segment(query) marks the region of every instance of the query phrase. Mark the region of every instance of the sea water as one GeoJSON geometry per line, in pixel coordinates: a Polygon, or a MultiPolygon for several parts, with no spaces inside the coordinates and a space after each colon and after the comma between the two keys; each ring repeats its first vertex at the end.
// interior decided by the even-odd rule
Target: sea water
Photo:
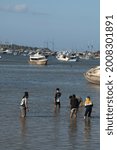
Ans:
{"type": "Polygon", "coordinates": [[[44,66],[32,65],[28,63],[28,57],[21,56],[3,55],[0,61],[0,149],[3,150],[62,150],[99,150],[100,146],[100,85],[91,84],[85,79],[83,73],[92,67],[99,65],[99,60],[92,59],[86,60],[80,60],[77,62],[60,62],[54,57],[48,57],[48,65],[44,66]],[[86,96],[90,96],[92,100],[94,105],[92,113],[92,118],[88,120],[83,119],[85,109],[83,107],[79,108],[78,115],[76,119],[70,119],[70,105],[69,96],[73,94],[77,96],[81,96],[84,101],[86,96]],[[27,116],[24,120],[19,117],[20,111],[20,102],[23,95],[25,91],[29,91],[29,112],[27,112],[27,116]],[[61,99],[61,106],[60,110],[54,110],[54,96],[56,88],[60,88],[62,94],[61,99]]]}

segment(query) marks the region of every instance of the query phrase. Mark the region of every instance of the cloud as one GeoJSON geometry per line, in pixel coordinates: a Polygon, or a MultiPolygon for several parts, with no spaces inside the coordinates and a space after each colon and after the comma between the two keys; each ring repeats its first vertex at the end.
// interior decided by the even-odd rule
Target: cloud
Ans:
{"type": "Polygon", "coordinates": [[[21,13],[28,12],[28,8],[25,4],[21,4],[19,5],[15,5],[13,9],[14,9],[14,13],[15,12],[21,13]]]}
{"type": "Polygon", "coordinates": [[[18,4],[16,5],[12,5],[0,6],[0,11],[7,12],[12,12],[19,13],[23,13],[28,12],[28,7],[24,4],[18,4]]]}
{"type": "Polygon", "coordinates": [[[47,13],[45,13],[37,11],[30,10],[26,4],[15,4],[17,5],[12,5],[0,6],[0,11],[2,12],[15,13],[29,13],[33,15],[47,15],[47,13]]]}

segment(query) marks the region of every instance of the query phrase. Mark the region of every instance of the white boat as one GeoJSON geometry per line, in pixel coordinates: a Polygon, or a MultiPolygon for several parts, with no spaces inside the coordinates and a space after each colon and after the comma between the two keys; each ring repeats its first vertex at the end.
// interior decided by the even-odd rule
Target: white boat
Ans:
{"type": "Polygon", "coordinates": [[[72,55],[70,55],[68,59],[68,61],[73,62],[75,62],[79,60],[79,57],[72,55]]]}
{"type": "Polygon", "coordinates": [[[12,54],[13,52],[13,50],[7,49],[3,51],[3,53],[8,54],[12,54]]]}
{"type": "Polygon", "coordinates": [[[85,78],[90,82],[96,84],[100,84],[100,66],[96,66],[96,67],[90,69],[85,73],[84,74],[85,78]]]}
{"type": "Polygon", "coordinates": [[[38,52],[29,56],[29,63],[33,64],[46,65],[48,60],[46,57],[38,52]]]}
{"type": "Polygon", "coordinates": [[[67,54],[63,54],[61,53],[57,55],[56,58],[60,61],[67,61],[74,62],[78,61],[78,57],[74,55],[67,54]]]}

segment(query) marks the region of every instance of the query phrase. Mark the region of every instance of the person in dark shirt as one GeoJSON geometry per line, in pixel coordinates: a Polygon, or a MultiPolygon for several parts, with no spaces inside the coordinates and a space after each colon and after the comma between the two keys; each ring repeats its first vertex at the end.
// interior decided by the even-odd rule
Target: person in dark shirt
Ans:
{"type": "Polygon", "coordinates": [[[77,112],[79,107],[80,101],[79,102],[78,98],[76,98],[75,94],[71,96],[69,96],[71,109],[70,112],[70,118],[74,117],[75,119],[77,116],[77,112]]]}
{"type": "Polygon", "coordinates": [[[55,107],[56,109],[58,105],[59,109],[61,105],[60,101],[61,93],[59,88],[57,88],[55,93],[54,100],[55,107]]]}

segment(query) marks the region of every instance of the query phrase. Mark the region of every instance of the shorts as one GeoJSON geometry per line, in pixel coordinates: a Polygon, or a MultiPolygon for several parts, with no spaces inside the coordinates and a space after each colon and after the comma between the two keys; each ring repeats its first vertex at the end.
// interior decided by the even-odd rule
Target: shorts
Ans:
{"type": "Polygon", "coordinates": [[[59,105],[60,107],[60,102],[55,102],[55,105],[59,105]]]}
{"type": "Polygon", "coordinates": [[[77,115],[77,113],[78,109],[76,108],[72,108],[71,111],[72,116],[73,114],[77,115]]]}
{"type": "Polygon", "coordinates": [[[20,106],[20,116],[22,117],[26,117],[26,107],[20,106]]]}

